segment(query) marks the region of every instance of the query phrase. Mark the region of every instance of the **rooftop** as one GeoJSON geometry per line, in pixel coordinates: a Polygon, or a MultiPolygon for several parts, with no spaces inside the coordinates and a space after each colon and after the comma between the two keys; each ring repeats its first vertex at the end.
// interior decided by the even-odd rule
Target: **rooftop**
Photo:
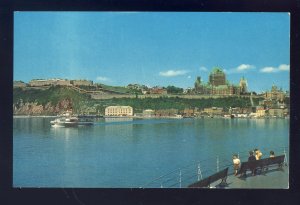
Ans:
{"type": "Polygon", "coordinates": [[[211,70],[211,74],[218,74],[216,73],[220,74],[224,74],[224,73],[222,69],[218,67],[214,67],[212,71],[211,70]]]}

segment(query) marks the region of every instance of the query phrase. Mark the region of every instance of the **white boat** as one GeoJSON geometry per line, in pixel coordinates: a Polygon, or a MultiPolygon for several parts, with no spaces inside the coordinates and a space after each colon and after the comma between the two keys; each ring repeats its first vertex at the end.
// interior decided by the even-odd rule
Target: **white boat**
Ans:
{"type": "Polygon", "coordinates": [[[170,118],[180,119],[184,117],[183,116],[179,114],[175,114],[174,116],[170,116],[170,118]]]}
{"type": "Polygon", "coordinates": [[[61,117],[51,121],[50,122],[51,126],[56,127],[71,127],[84,126],[93,125],[93,122],[91,120],[82,118],[74,117],[61,117]]]}

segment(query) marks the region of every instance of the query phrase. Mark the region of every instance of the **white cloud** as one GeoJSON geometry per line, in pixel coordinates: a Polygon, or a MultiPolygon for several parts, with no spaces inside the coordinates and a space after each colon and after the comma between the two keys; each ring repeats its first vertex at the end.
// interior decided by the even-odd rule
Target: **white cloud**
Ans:
{"type": "Polygon", "coordinates": [[[96,79],[98,81],[107,82],[111,82],[111,80],[109,78],[101,76],[97,76],[96,79]]]}
{"type": "Polygon", "coordinates": [[[290,69],[290,65],[282,64],[277,68],[281,71],[289,71],[290,69]]]}
{"type": "Polygon", "coordinates": [[[236,68],[236,71],[243,71],[255,68],[255,66],[247,64],[242,64],[236,68]]]}
{"type": "Polygon", "coordinates": [[[165,71],[159,72],[160,77],[161,76],[168,77],[173,77],[181,75],[184,75],[189,72],[185,70],[167,70],[169,71],[165,71]]]}
{"type": "Polygon", "coordinates": [[[190,79],[192,77],[190,75],[186,78],[190,79]]]}
{"type": "Polygon", "coordinates": [[[224,69],[224,72],[229,73],[227,74],[234,73],[246,73],[248,71],[255,69],[255,66],[254,65],[246,64],[242,64],[234,68],[228,70],[224,69]]]}
{"type": "Polygon", "coordinates": [[[276,68],[274,67],[265,67],[261,69],[260,72],[266,73],[270,73],[277,72],[276,68]]]}
{"type": "Polygon", "coordinates": [[[282,64],[277,67],[265,67],[261,69],[260,68],[260,72],[265,73],[274,73],[284,71],[289,71],[290,69],[290,65],[282,64]]]}
{"type": "Polygon", "coordinates": [[[208,70],[206,67],[202,66],[198,69],[201,71],[207,72],[208,70]]]}

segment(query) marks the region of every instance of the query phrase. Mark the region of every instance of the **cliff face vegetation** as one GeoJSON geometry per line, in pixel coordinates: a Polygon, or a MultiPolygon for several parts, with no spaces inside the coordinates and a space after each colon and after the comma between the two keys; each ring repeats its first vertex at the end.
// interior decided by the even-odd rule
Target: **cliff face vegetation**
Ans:
{"type": "Polygon", "coordinates": [[[15,115],[51,115],[58,114],[65,111],[73,109],[73,105],[72,100],[68,99],[66,99],[59,101],[56,105],[52,105],[51,102],[49,102],[45,105],[38,104],[37,102],[29,102],[23,103],[22,99],[21,101],[15,104],[14,103],[13,110],[15,115]]]}
{"type": "Polygon", "coordinates": [[[90,97],[84,94],[80,94],[75,91],[60,87],[53,87],[44,90],[24,89],[19,89],[21,88],[14,89],[13,96],[13,111],[15,115],[55,115],[66,111],[71,109],[76,112],[80,107],[81,102],[85,101],[90,97]]]}

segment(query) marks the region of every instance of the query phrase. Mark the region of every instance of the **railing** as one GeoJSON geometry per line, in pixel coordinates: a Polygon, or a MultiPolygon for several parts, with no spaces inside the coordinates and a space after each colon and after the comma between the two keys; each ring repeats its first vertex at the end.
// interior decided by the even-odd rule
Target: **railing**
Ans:
{"type": "MultiPolygon", "coordinates": [[[[193,183],[211,175],[229,166],[228,174],[230,175],[234,173],[232,159],[232,153],[219,153],[219,156],[210,157],[200,161],[191,163],[191,164],[182,167],[171,171],[154,179],[151,181],[141,186],[141,188],[184,188],[193,183]]],[[[285,165],[289,165],[289,151],[288,147],[284,147],[270,148],[267,147],[260,149],[263,154],[263,158],[269,157],[269,153],[272,149],[275,153],[275,155],[280,155],[285,154],[285,165]]],[[[249,151],[244,151],[242,152],[238,152],[239,157],[242,162],[248,160],[249,155],[249,151]]]]}

